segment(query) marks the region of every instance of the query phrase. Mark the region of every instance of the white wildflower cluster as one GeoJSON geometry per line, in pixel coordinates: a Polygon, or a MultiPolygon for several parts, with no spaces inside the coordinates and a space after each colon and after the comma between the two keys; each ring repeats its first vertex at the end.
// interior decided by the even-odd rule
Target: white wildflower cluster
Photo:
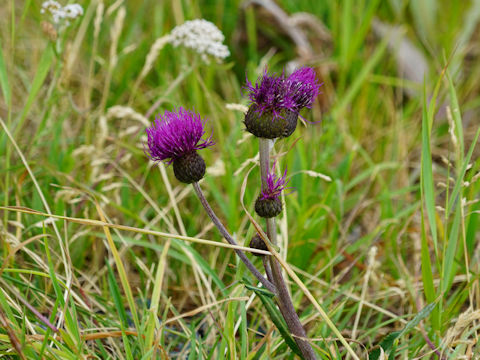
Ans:
{"type": "Polygon", "coordinates": [[[170,35],[170,41],[174,47],[182,46],[189,48],[200,54],[203,60],[208,62],[208,56],[212,56],[218,60],[224,59],[230,55],[229,49],[223,42],[225,38],[222,32],[212,23],[203,19],[197,19],[186,22],[174,28],[170,35]]]}
{"type": "Polygon", "coordinates": [[[73,20],[83,15],[83,9],[81,5],[77,4],[69,4],[65,6],[61,6],[57,1],[52,0],[48,0],[43,2],[41,12],[42,14],[46,13],[50,13],[52,15],[53,23],[57,25],[64,24],[68,26],[70,24],[70,20],[73,20]]]}

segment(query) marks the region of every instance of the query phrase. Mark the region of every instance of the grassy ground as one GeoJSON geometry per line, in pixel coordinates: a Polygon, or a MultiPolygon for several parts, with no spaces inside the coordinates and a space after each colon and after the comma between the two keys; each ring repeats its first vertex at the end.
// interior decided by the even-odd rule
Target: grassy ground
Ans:
{"type": "MultiPolygon", "coordinates": [[[[241,112],[225,106],[231,103],[247,104],[241,90],[246,74],[254,80],[265,64],[277,71],[293,63],[313,66],[324,83],[323,91],[313,109],[304,115],[311,123],[274,145],[282,166],[288,166],[294,191],[286,197],[286,210],[280,220],[281,252],[360,358],[377,358],[390,354],[390,359],[438,358],[479,359],[478,333],[480,314],[478,232],[479,200],[478,119],[479,95],[478,26],[480,2],[377,0],[279,1],[281,8],[289,15],[301,12],[311,13],[297,17],[310,49],[305,52],[283,31],[271,10],[234,1],[107,1],[82,1],[86,14],[56,36],[40,13],[40,2],[5,0],[0,5],[0,121],[0,214],[1,248],[0,283],[0,358],[65,359],[85,358],[114,359],[186,358],[191,359],[288,359],[293,357],[258,299],[241,281],[247,272],[230,249],[182,240],[181,235],[221,242],[221,237],[210,224],[192,190],[174,179],[171,169],[150,165],[143,152],[144,127],[158,112],[178,106],[193,107],[209,119],[217,146],[203,153],[210,168],[202,186],[222,219],[243,245],[254,232],[241,204],[240,189],[258,151],[257,143],[244,134],[241,112]],[[222,64],[205,64],[194,53],[155,41],[186,20],[203,17],[213,22],[223,31],[232,55],[222,64]],[[409,41],[407,50],[389,31],[381,31],[386,24],[397,25],[409,41]],[[8,205],[84,220],[50,218],[8,205]],[[105,227],[98,220],[132,228],[105,227]],[[145,63],[148,54],[158,55],[150,65],[145,63]],[[378,351],[381,341],[386,354],[378,351]]],[[[297,283],[291,282],[292,297],[320,359],[347,358],[346,351],[297,283]]],[[[259,170],[253,167],[243,199],[250,212],[259,188],[259,170]]]]}

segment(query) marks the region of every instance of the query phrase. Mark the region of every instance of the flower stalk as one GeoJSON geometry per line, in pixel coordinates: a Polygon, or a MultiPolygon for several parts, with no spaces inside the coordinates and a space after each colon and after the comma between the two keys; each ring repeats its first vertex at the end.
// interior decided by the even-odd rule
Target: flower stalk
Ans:
{"type": "MultiPolygon", "coordinates": [[[[238,245],[235,240],[224,226],[211,207],[208,202],[202,191],[198,182],[194,182],[193,185],[194,190],[206,212],[223,237],[232,245],[238,245]]],[[[237,249],[233,249],[239,257],[252,274],[262,283],[265,288],[274,293],[277,293],[276,289],[272,282],[266,279],[246,256],[243,252],[237,249]]]]}
{"type": "MultiPolygon", "coordinates": [[[[279,308],[286,322],[288,327],[291,332],[305,359],[310,360],[317,358],[313,349],[308,341],[304,340],[306,333],[295,310],[282,273],[280,264],[272,255],[269,262],[263,262],[268,275],[271,274],[271,280],[274,284],[277,290],[277,299],[279,308]]],[[[270,147],[269,140],[264,138],[259,138],[259,149],[260,165],[262,184],[262,191],[267,187],[266,181],[268,172],[270,168],[270,147]]],[[[277,236],[275,218],[266,218],[266,233],[271,243],[275,245],[277,236]]]]}

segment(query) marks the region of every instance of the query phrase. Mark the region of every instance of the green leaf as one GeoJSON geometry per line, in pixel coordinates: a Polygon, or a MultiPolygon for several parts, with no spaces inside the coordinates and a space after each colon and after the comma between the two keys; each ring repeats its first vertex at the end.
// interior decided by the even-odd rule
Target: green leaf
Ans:
{"type": "MultiPolygon", "coordinates": [[[[270,318],[275,325],[279,331],[286,344],[289,346],[292,351],[303,359],[302,354],[290,332],[284,319],[282,315],[270,295],[266,295],[263,289],[259,289],[250,285],[249,289],[253,290],[262,302],[270,317],[270,318]]],[[[244,277],[244,281],[246,282],[249,280],[244,277]]],[[[245,282],[245,286],[249,285],[245,282]]]]}
{"type": "Polygon", "coordinates": [[[400,331],[399,337],[403,336],[404,335],[419,324],[422,320],[428,317],[433,310],[437,304],[437,302],[432,302],[424,307],[412,320],[407,323],[403,330],[400,331]]]}
{"type": "Polygon", "coordinates": [[[464,147],[463,125],[462,120],[461,113],[455,89],[452,81],[450,77],[447,72],[447,77],[449,84],[449,88],[451,109],[452,117],[454,121],[456,137],[458,141],[459,151],[461,158],[459,159],[461,163],[463,161],[464,147]]]}
{"type": "MultiPolygon", "coordinates": [[[[424,319],[429,316],[437,304],[433,302],[423,308],[412,320],[408,322],[404,328],[400,331],[393,332],[385,336],[379,345],[386,353],[392,350],[397,339],[406,334],[420,323],[424,319]]],[[[381,352],[379,348],[377,348],[370,352],[369,356],[369,360],[378,360],[381,352]]]]}
{"type": "Polygon", "coordinates": [[[384,351],[385,351],[393,347],[395,340],[399,337],[400,331],[396,331],[391,333],[390,333],[384,337],[379,345],[380,347],[375,349],[369,354],[369,360],[378,360],[380,356],[381,353],[380,348],[381,347],[384,351]]]}
{"type": "Polygon", "coordinates": [[[247,289],[253,291],[257,293],[261,293],[261,294],[270,298],[274,298],[275,296],[275,294],[268,290],[264,288],[259,288],[254,286],[247,283],[245,282],[247,281],[244,277],[244,284],[247,289]]]}

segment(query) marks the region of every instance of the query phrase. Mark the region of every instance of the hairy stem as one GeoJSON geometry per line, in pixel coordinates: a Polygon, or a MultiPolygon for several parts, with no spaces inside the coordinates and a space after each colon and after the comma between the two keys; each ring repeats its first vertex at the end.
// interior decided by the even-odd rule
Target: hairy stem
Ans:
{"type": "MultiPolygon", "coordinates": [[[[208,215],[214,224],[218,229],[223,237],[232,245],[238,245],[234,239],[229,233],[222,223],[216,215],[206,199],[197,181],[191,185],[193,185],[195,191],[208,215]]],[[[262,283],[265,288],[274,293],[277,293],[276,288],[271,282],[264,277],[247,257],[241,250],[233,249],[252,274],[262,283]]]]}
{"type": "MultiPolygon", "coordinates": [[[[309,342],[300,338],[306,338],[306,334],[293,305],[292,301],[282,274],[281,267],[278,261],[272,255],[270,258],[270,267],[272,279],[278,291],[278,306],[286,322],[288,327],[301,351],[305,359],[310,360],[317,359],[314,351],[309,342]]],[[[267,173],[270,167],[270,148],[269,139],[259,138],[259,148],[260,166],[262,182],[262,190],[266,185],[267,173]]],[[[274,217],[266,219],[267,235],[270,241],[276,245],[276,226],[274,217]]]]}

